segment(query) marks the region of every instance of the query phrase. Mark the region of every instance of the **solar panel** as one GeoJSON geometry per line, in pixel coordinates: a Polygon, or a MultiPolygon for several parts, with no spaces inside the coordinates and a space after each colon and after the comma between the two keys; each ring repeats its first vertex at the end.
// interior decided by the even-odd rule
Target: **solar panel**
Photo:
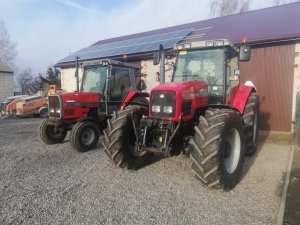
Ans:
{"type": "Polygon", "coordinates": [[[114,42],[106,44],[94,45],[82,49],[74,53],[59,61],[58,63],[62,63],[75,61],[76,56],[80,57],[80,60],[83,60],[99,58],[103,58],[121,55],[139,53],[153,51],[158,50],[160,44],[162,44],[166,50],[167,49],[171,48],[180,41],[192,31],[192,29],[188,29],[184,30],[153,35],[146,36],[123,41],[114,42]]]}

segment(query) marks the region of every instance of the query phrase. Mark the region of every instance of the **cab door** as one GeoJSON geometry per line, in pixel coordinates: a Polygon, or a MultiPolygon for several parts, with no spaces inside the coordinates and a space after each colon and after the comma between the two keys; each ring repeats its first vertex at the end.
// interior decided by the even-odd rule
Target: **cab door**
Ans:
{"type": "Polygon", "coordinates": [[[113,67],[111,70],[111,74],[109,84],[109,90],[108,109],[109,113],[113,113],[121,104],[123,100],[126,96],[131,87],[131,78],[130,74],[132,73],[132,70],[128,68],[117,67],[113,67]]]}

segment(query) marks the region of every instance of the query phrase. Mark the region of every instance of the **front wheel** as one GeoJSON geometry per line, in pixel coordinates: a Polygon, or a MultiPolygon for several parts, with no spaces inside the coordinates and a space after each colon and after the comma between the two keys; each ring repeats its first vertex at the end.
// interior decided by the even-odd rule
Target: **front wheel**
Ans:
{"type": "Polygon", "coordinates": [[[85,121],[83,122],[78,122],[73,126],[70,137],[70,142],[73,147],[78,151],[81,152],[85,152],[94,149],[97,145],[99,140],[100,132],[100,131],[98,127],[95,122],[89,121],[85,121]]]}
{"type": "Polygon", "coordinates": [[[65,128],[63,126],[57,127],[51,124],[49,119],[44,119],[40,125],[39,129],[39,133],[41,138],[44,142],[45,143],[49,145],[63,142],[64,138],[65,139],[67,132],[65,128]]]}
{"type": "Polygon", "coordinates": [[[142,115],[147,113],[147,109],[143,107],[130,105],[124,109],[118,110],[112,118],[113,119],[108,120],[108,127],[104,130],[103,147],[104,145],[106,155],[108,156],[111,162],[120,167],[130,169],[137,169],[143,166],[151,155],[151,153],[144,151],[139,151],[138,146],[136,142],[137,140],[135,131],[134,126],[139,130],[139,123],[142,117],[142,115]]]}
{"type": "Polygon", "coordinates": [[[200,117],[200,122],[198,126],[195,126],[195,136],[191,139],[189,143],[191,151],[190,156],[192,160],[192,169],[195,174],[204,185],[210,187],[221,188],[225,190],[230,190],[238,183],[242,174],[242,169],[243,165],[245,148],[243,119],[237,111],[226,109],[210,109],[205,112],[205,115],[200,117]]]}

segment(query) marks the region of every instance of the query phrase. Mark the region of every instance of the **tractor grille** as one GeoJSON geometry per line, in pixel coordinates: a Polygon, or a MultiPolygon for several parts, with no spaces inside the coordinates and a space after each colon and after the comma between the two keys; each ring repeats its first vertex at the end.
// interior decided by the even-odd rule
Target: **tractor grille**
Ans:
{"type": "Polygon", "coordinates": [[[49,117],[52,118],[61,118],[61,114],[62,110],[60,96],[56,95],[52,95],[48,97],[49,105],[49,117]]]}
{"type": "Polygon", "coordinates": [[[184,101],[186,102],[182,102],[182,112],[183,116],[191,114],[192,102],[193,101],[184,101]]]}
{"type": "Polygon", "coordinates": [[[176,92],[174,91],[152,91],[151,94],[150,101],[150,105],[151,115],[155,117],[174,117],[175,113],[176,99],[176,92]]]}

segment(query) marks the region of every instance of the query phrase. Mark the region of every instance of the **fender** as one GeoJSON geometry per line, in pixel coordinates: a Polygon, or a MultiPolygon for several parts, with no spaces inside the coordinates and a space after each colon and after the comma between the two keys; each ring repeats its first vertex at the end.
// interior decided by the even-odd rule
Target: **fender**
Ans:
{"type": "Polygon", "coordinates": [[[48,111],[48,107],[44,106],[45,107],[40,107],[38,110],[38,114],[40,114],[40,113],[43,109],[47,109],[48,111]]]}
{"type": "Polygon", "coordinates": [[[247,101],[249,96],[252,91],[256,91],[254,87],[248,85],[242,84],[239,85],[231,89],[231,91],[230,95],[228,95],[226,102],[227,104],[232,106],[236,108],[241,114],[243,114],[245,107],[247,101]]]}
{"type": "Polygon", "coordinates": [[[129,91],[123,101],[121,105],[121,108],[127,107],[125,106],[134,98],[138,96],[143,97],[149,97],[149,93],[145,92],[143,92],[132,90],[134,91],[129,91]]]}

